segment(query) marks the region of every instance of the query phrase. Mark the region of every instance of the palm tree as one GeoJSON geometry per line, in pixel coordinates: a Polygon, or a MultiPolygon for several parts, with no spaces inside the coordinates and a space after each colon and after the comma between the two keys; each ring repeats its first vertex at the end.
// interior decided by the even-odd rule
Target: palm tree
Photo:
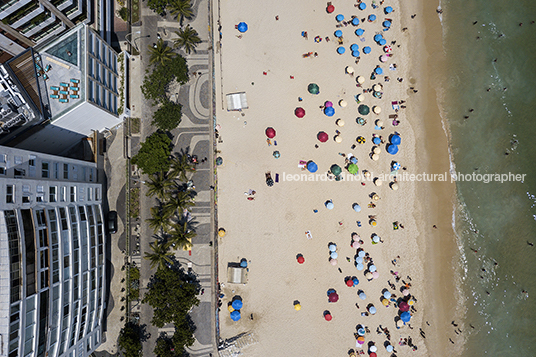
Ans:
{"type": "Polygon", "coordinates": [[[183,26],[183,22],[185,18],[189,19],[193,16],[193,12],[190,0],[171,0],[168,6],[169,11],[172,15],[177,17],[181,27],[183,26]]]}
{"type": "Polygon", "coordinates": [[[175,55],[172,51],[172,48],[166,45],[162,39],[159,39],[154,46],[148,46],[150,51],[150,64],[159,63],[163,65],[171,60],[175,55]]]}
{"type": "Polygon", "coordinates": [[[169,197],[170,193],[170,189],[174,186],[174,182],[170,179],[163,173],[157,173],[150,176],[149,180],[145,184],[148,188],[147,196],[151,197],[156,196],[160,201],[164,201],[169,197]]]}
{"type": "Polygon", "coordinates": [[[194,29],[188,24],[184,29],[182,27],[179,31],[175,31],[175,33],[178,37],[174,42],[174,48],[183,48],[185,52],[189,54],[193,51],[195,52],[195,47],[196,49],[197,44],[201,43],[201,40],[196,30],[194,29]]]}
{"type": "Polygon", "coordinates": [[[181,149],[181,153],[177,153],[176,155],[172,157],[171,162],[171,169],[169,175],[171,177],[177,178],[181,181],[185,182],[189,179],[186,177],[187,172],[195,172],[195,165],[191,163],[187,153],[181,149]]]}
{"type": "Polygon", "coordinates": [[[152,252],[145,252],[144,258],[150,261],[151,268],[157,266],[160,268],[165,268],[169,264],[173,264],[173,258],[174,254],[168,250],[169,248],[169,243],[165,243],[156,241],[153,241],[150,245],[152,252]]]}
{"type": "Polygon", "coordinates": [[[168,200],[168,201],[164,203],[162,211],[165,216],[170,217],[177,213],[177,212],[187,208],[195,205],[196,204],[192,201],[192,197],[189,192],[179,191],[168,200]]]}
{"type": "Polygon", "coordinates": [[[151,218],[147,219],[148,225],[155,233],[161,230],[163,232],[167,233],[170,229],[170,219],[171,215],[166,215],[163,209],[159,207],[150,207],[151,218]]]}
{"type": "Polygon", "coordinates": [[[180,248],[186,250],[191,249],[192,245],[191,240],[197,235],[188,222],[189,221],[184,221],[184,223],[176,223],[172,224],[172,230],[170,231],[170,235],[169,240],[174,249],[180,248]]]}

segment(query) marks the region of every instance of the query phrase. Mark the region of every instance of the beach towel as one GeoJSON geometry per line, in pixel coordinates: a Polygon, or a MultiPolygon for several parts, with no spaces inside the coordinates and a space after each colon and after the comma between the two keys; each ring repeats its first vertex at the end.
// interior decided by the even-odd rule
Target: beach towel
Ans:
{"type": "Polygon", "coordinates": [[[313,238],[311,232],[309,231],[307,231],[305,232],[307,239],[311,239],[313,238]]]}

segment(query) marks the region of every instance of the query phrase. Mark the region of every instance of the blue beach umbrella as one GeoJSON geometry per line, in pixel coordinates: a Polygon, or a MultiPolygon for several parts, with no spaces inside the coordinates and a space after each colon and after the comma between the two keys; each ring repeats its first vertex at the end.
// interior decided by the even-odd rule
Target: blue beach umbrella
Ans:
{"type": "Polygon", "coordinates": [[[381,67],[377,67],[374,72],[379,75],[383,74],[383,71],[381,67]]]}
{"type": "Polygon", "coordinates": [[[359,19],[356,17],[355,16],[352,20],[352,25],[357,26],[359,23],[359,19]]]}
{"type": "Polygon", "coordinates": [[[401,138],[400,136],[395,134],[396,135],[392,135],[390,139],[390,142],[395,145],[400,145],[401,143],[401,138]]]}
{"type": "Polygon", "coordinates": [[[384,297],[384,298],[388,299],[390,298],[392,294],[388,291],[386,290],[383,295],[384,297]]]}
{"type": "Polygon", "coordinates": [[[330,251],[331,252],[335,252],[337,248],[338,247],[334,244],[330,244],[328,247],[330,251]]]}
{"type": "Polygon", "coordinates": [[[312,173],[316,172],[318,169],[318,167],[316,163],[312,161],[309,161],[307,165],[307,170],[312,173]]]}
{"type": "Polygon", "coordinates": [[[363,49],[363,53],[365,54],[369,54],[371,52],[371,48],[369,46],[365,46],[363,49]]]}
{"type": "Polygon", "coordinates": [[[386,21],[383,22],[383,26],[389,28],[391,26],[391,22],[386,20],[386,21]]]}
{"type": "Polygon", "coordinates": [[[336,38],[337,37],[338,38],[342,36],[342,34],[343,34],[341,30],[336,30],[334,34],[336,38]]]}
{"type": "Polygon", "coordinates": [[[411,314],[407,311],[405,312],[403,312],[400,316],[401,320],[405,323],[409,322],[411,318],[411,314]]]}
{"type": "Polygon", "coordinates": [[[335,113],[335,111],[333,107],[326,107],[324,110],[324,114],[329,117],[332,117],[335,113]]]}
{"type": "Polygon", "coordinates": [[[401,167],[401,165],[397,162],[395,162],[392,166],[393,170],[399,170],[401,167]]]}
{"type": "Polygon", "coordinates": [[[358,263],[356,266],[357,270],[358,270],[360,271],[364,269],[364,265],[362,263],[358,263]]]}
{"type": "Polygon", "coordinates": [[[385,7],[384,12],[387,14],[391,13],[393,10],[394,9],[390,6],[386,6],[388,7],[385,7]]]}
{"type": "Polygon", "coordinates": [[[380,34],[376,34],[374,37],[374,41],[378,42],[384,37],[380,34]]]}
{"type": "Polygon", "coordinates": [[[231,312],[230,315],[230,316],[233,321],[237,321],[240,320],[241,316],[240,312],[235,310],[236,311],[231,312]]]}
{"type": "Polygon", "coordinates": [[[362,291],[359,295],[359,299],[360,298],[363,300],[365,300],[367,297],[365,293],[363,292],[362,291]]]}
{"type": "Polygon", "coordinates": [[[337,48],[337,53],[340,54],[344,54],[345,52],[345,48],[342,46],[341,46],[337,48]]]}
{"type": "Polygon", "coordinates": [[[368,21],[372,21],[371,22],[376,20],[376,15],[372,14],[370,15],[369,15],[368,19],[370,20],[368,21]]]}
{"type": "Polygon", "coordinates": [[[357,278],[353,278],[353,282],[354,286],[355,286],[359,284],[359,280],[357,278]]]}
{"type": "Polygon", "coordinates": [[[325,207],[330,210],[334,208],[334,205],[331,200],[325,202],[325,207]]]}
{"type": "Polygon", "coordinates": [[[361,211],[361,208],[359,204],[355,203],[352,207],[353,207],[354,211],[359,212],[361,211]]]}
{"type": "Polygon", "coordinates": [[[363,262],[363,258],[358,256],[358,257],[355,258],[356,263],[359,264],[363,262]]]}
{"type": "Polygon", "coordinates": [[[392,155],[395,155],[398,151],[398,146],[393,144],[389,144],[387,147],[387,152],[392,155]]]}
{"type": "Polygon", "coordinates": [[[358,332],[357,330],[359,336],[364,336],[366,331],[364,328],[360,328],[359,330],[358,328],[358,332]]]}
{"type": "Polygon", "coordinates": [[[369,311],[371,314],[375,314],[377,311],[375,307],[373,306],[372,305],[369,309],[369,311]]]}
{"type": "Polygon", "coordinates": [[[240,267],[245,268],[247,268],[247,261],[246,259],[242,259],[240,263],[240,267]]]}
{"type": "Polygon", "coordinates": [[[242,33],[246,32],[248,29],[248,25],[244,22],[240,22],[237,27],[238,31],[242,33]]]}
{"type": "Polygon", "coordinates": [[[351,163],[356,164],[357,164],[358,160],[355,156],[352,156],[352,158],[350,160],[351,163]]]}
{"type": "Polygon", "coordinates": [[[367,253],[363,250],[361,250],[360,252],[359,250],[358,256],[364,258],[366,254],[367,253]]]}
{"type": "Polygon", "coordinates": [[[355,33],[357,36],[362,36],[364,32],[364,30],[360,28],[356,30],[355,33]]]}
{"type": "Polygon", "coordinates": [[[373,143],[376,145],[380,145],[381,143],[381,139],[378,137],[374,137],[373,139],[373,143]]]}
{"type": "Polygon", "coordinates": [[[343,21],[344,19],[344,15],[340,14],[339,14],[336,16],[336,20],[339,22],[343,21]]]}
{"type": "Polygon", "coordinates": [[[356,44],[352,44],[350,47],[351,50],[353,51],[357,51],[359,50],[359,46],[356,44]]]}
{"type": "Polygon", "coordinates": [[[394,349],[392,345],[387,345],[386,347],[386,351],[389,352],[393,352],[394,349]]]}
{"type": "Polygon", "coordinates": [[[370,273],[371,272],[375,272],[377,269],[375,265],[371,265],[369,268],[370,273]]]}
{"type": "Polygon", "coordinates": [[[353,57],[360,57],[360,52],[358,51],[353,51],[352,54],[353,57]]]}
{"type": "Polygon", "coordinates": [[[338,257],[338,253],[334,251],[333,253],[332,251],[330,255],[331,259],[337,259],[338,257]]]}
{"type": "Polygon", "coordinates": [[[365,10],[366,8],[366,4],[363,2],[362,1],[359,5],[359,9],[361,10],[365,10]]]}
{"type": "Polygon", "coordinates": [[[382,46],[386,45],[387,41],[386,40],[382,38],[378,43],[380,43],[378,44],[382,46]]]}
{"type": "Polygon", "coordinates": [[[240,310],[243,306],[243,304],[241,300],[234,300],[232,303],[232,307],[236,310],[240,310]]]}

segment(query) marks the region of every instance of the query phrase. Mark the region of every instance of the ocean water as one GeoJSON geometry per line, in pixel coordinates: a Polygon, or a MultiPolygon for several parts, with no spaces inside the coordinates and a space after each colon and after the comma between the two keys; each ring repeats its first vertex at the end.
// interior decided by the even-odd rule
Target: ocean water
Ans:
{"type": "Polygon", "coordinates": [[[536,356],[536,22],[536,0],[440,0],[442,9],[443,43],[447,58],[447,78],[443,84],[444,92],[440,102],[444,119],[450,131],[452,162],[456,172],[467,174],[525,174],[523,181],[492,182],[458,181],[456,185],[458,198],[453,219],[460,249],[460,257],[454,264],[459,264],[461,273],[461,289],[465,295],[464,318],[465,356],[536,356]],[[535,243],[533,247],[526,242],[535,243]]]}

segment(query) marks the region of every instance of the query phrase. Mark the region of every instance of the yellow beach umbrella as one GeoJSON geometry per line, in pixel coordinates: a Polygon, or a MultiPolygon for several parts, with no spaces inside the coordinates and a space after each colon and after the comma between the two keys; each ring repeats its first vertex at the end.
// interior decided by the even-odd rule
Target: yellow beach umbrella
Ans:
{"type": "Polygon", "coordinates": [[[374,194],[372,197],[372,199],[376,201],[380,199],[378,198],[380,198],[378,194],[374,194]]]}
{"type": "Polygon", "coordinates": [[[409,306],[414,305],[415,301],[416,300],[410,299],[408,302],[408,304],[411,305],[409,306]]]}
{"type": "Polygon", "coordinates": [[[389,300],[384,298],[382,301],[382,303],[384,306],[388,306],[389,304],[389,300]]]}
{"type": "Polygon", "coordinates": [[[378,224],[377,223],[375,220],[371,220],[370,225],[374,227],[378,224]]]}
{"type": "Polygon", "coordinates": [[[294,305],[294,308],[296,311],[300,311],[301,309],[301,304],[298,303],[294,305]]]}
{"type": "Polygon", "coordinates": [[[232,312],[236,310],[231,306],[233,305],[228,305],[228,311],[231,312],[232,312]]]}
{"type": "Polygon", "coordinates": [[[226,232],[224,228],[220,228],[218,231],[218,236],[220,237],[224,237],[226,234],[226,232]]]}

